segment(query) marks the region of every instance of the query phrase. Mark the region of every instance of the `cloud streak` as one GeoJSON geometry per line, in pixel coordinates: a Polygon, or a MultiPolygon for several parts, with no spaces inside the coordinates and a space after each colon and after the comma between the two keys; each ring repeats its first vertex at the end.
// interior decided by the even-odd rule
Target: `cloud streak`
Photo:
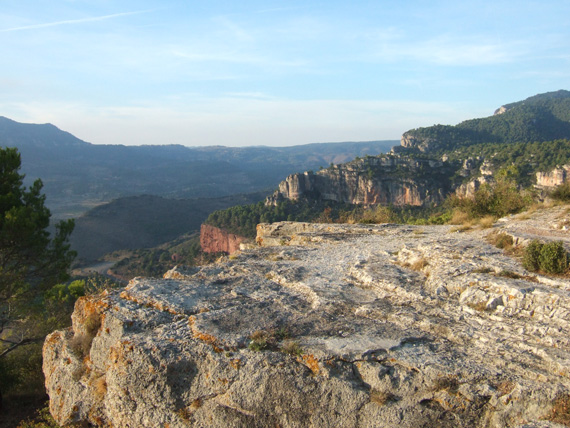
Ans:
{"type": "Polygon", "coordinates": [[[22,31],[46,28],[59,26],[66,25],[72,25],[85,23],[90,22],[102,21],[121,17],[147,13],[153,10],[142,10],[140,11],[126,12],[107,15],[79,19],[58,21],[46,23],[28,25],[24,26],[15,27],[4,29],[0,29],[1,33],[9,32],[22,31]]]}

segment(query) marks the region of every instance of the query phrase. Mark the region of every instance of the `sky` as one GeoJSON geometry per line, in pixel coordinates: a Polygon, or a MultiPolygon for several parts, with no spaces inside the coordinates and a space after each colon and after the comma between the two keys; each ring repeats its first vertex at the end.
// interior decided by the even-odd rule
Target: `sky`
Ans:
{"type": "Polygon", "coordinates": [[[321,142],[399,139],[408,129],[437,124],[455,124],[471,118],[491,116],[497,107],[540,93],[570,88],[570,0],[513,1],[410,0],[364,1],[289,1],[59,0],[0,0],[0,116],[27,123],[50,123],[94,144],[161,144],[246,146],[253,145],[284,146],[321,142]]]}

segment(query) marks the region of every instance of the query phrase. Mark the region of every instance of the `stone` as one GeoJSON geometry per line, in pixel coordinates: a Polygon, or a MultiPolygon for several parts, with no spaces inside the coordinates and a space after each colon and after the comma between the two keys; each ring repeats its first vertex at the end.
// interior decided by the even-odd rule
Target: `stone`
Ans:
{"type": "Polygon", "coordinates": [[[551,188],[562,185],[570,180],[570,164],[566,164],[568,165],[559,166],[548,172],[536,172],[536,186],[540,188],[551,188]]]}
{"type": "Polygon", "coordinates": [[[118,427],[396,427],[558,427],[547,420],[556,401],[570,392],[570,281],[563,277],[548,277],[526,272],[518,261],[486,242],[486,235],[497,229],[515,234],[530,227],[545,240],[556,239],[550,227],[565,208],[558,207],[534,213],[535,218],[508,217],[491,229],[459,233],[449,226],[311,224],[286,222],[258,225],[257,248],[238,252],[211,265],[194,268],[176,267],[162,279],[134,278],[125,289],[81,298],[76,305],[70,329],[51,333],[44,344],[44,370],[51,412],[60,424],[87,424],[118,427]],[[516,279],[500,275],[508,270],[519,275],[516,279]]]}
{"type": "Polygon", "coordinates": [[[212,253],[224,252],[228,254],[231,254],[239,250],[242,243],[246,238],[228,232],[219,228],[206,224],[202,224],[200,232],[200,244],[203,252],[212,253]]]}

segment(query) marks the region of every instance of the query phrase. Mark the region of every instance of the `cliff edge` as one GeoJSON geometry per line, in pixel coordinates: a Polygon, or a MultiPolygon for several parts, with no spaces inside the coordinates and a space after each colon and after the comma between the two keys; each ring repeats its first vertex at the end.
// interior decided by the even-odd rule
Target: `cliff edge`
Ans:
{"type": "Polygon", "coordinates": [[[175,268],[162,279],[136,278],[123,290],[79,299],[76,305],[71,329],[50,334],[44,344],[44,369],[52,414],[60,424],[82,423],[118,427],[395,427],[551,427],[561,406],[568,404],[570,387],[570,280],[562,277],[546,277],[526,272],[518,262],[486,242],[485,235],[494,231],[510,234],[520,243],[537,236],[547,240],[562,240],[570,248],[569,231],[561,227],[569,213],[560,207],[534,213],[532,218],[514,217],[500,221],[491,229],[459,234],[448,226],[364,225],[333,225],[284,222],[258,225],[258,248],[238,253],[213,265],[191,269],[175,268]]]}
{"type": "Polygon", "coordinates": [[[371,156],[354,160],[345,164],[335,165],[317,172],[308,172],[292,174],[279,184],[278,190],[265,200],[267,205],[274,205],[285,199],[294,200],[305,198],[319,199],[352,204],[369,205],[378,204],[400,206],[408,205],[419,206],[440,203],[452,189],[452,176],[455,169],[450,163],[425,159],[416,159],[395,154],[371,156]]]}

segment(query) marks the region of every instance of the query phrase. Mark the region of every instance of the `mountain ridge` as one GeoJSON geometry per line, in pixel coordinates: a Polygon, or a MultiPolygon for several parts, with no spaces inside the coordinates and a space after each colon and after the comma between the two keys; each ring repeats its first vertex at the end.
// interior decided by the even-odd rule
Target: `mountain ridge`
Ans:
{"type": "Polygon", "coordinates": [[[431,152],[440,154],[446,151],[462,146],[467,146],[480,143],[507,143],[541,141],[546,141],[570,137],[570,91],[561,90],[532,96],[524,100],[504,105],[495,111],[492,116],[467,120],[455,125],[436,125],[408,130],[401,137],[401,147],[427,153],[431,152]]]}
{"type": "Polygon", "coordinates": [[[315,169],[333,162],[341,162],[367,154],[374,154],[386,151],[397,142],[392,140],[363,142],[314,143],[306,145],[285,147],[230,147],[224,146],[206,147],[190,147],[174,144],[145,146],[103,145],[88,143],[51,124],[25,124],[0,116],[0,145],[18,148],[22,156],[22,171],[26,176],[25,183],[29,184],[37,178],[42,178],[48,206],[56,218],[74,217],[85,212],[92,206],[118,198],[146,194],[175,198],[193,198],[218,197],[264,190],[269,193],[283,177],[297,170],[315,169]]]}

